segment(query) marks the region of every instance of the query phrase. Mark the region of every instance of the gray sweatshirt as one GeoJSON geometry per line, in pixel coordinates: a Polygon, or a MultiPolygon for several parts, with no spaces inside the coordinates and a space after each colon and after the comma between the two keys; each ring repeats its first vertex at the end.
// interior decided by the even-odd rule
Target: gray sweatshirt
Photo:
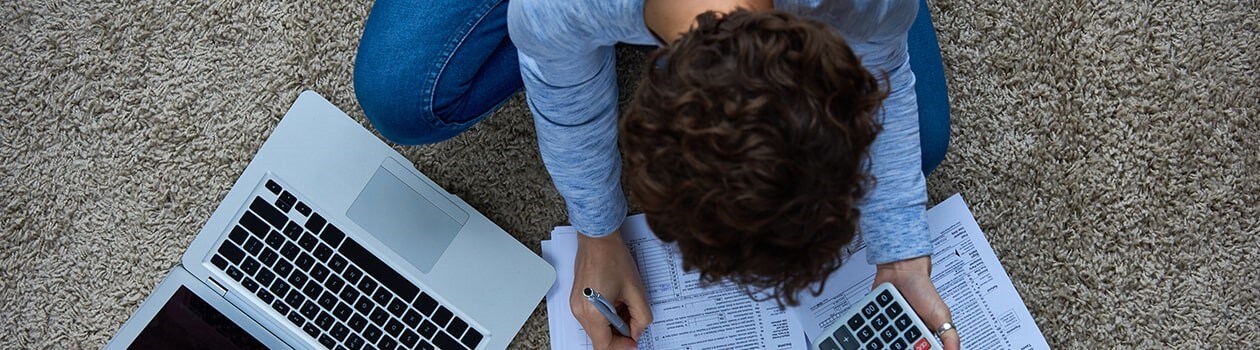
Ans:
{"type": "MultiPolygon", "coordinates": [[[[617,231],[628,211],[620,180],[622,164],[617,144],[617,86],[614,51],[615,43],[659,45],[643,20],[643,0],[512,0],[509,5],[508,22],[510,36],[519,51],[520,67],[530,107],[534,116],[541,156],[559,192],[565,199],[570,221],[582,234],[599,237],[617,231]]],[[[872,265],[932,254],[932,248],[925,216],[926,197],[925,180],[921,170],[918,113],[914,88],[915,78],[908,64],[907,33],[919,8],[917,0],[775,0],[775,8],[831,25],[843,36],[871,74],[888,77],[890,95],[877,117],[884,127],[870,150],[869,168],[876,181],[860,205],[861,236],[869,248],[867,259],[872,265]]]]}

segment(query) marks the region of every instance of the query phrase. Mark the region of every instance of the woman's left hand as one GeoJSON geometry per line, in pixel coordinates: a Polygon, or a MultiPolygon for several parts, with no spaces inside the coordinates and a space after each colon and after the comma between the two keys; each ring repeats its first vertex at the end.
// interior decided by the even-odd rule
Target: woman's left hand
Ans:
{"type": "MultiPolygon", "coordinates": [[[[934,331],[939,328],[946,322],[951,322],[951,313],[948,307],[939,294],[931,280],[931,263],[930,256],[915,258],[877,265],[874,287],[888,281],[896,287],[925,324],[934,331]]],[[[960,339],[956,329],[947,331],[940,335],[941,342],[946,350],[958,350],[960,346],[960,339]]]]}

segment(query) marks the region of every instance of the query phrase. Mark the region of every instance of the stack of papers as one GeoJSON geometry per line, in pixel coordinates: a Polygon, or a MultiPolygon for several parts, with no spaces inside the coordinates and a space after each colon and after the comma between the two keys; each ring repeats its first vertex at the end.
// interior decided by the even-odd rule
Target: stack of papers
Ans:
{"type": "MultiPolygon", "coordinates": [[[[825,289],[818,295],[803,295],[799,306],[781,310],[775,300],[755,301],[740,288],[728,283],[701,287],[698,272],[684,272],[677,248],[656,238],[641,214],[627,218],[620,231],[636,261],[649,297],[654,320],[640,340],[640,349],[802,349],[825,328],[838,321],[839,315],[871,290],[876,267],[865,263],[865,248],[859,240],[850,245],[843,266],[828,278],[825,289]]],[[[965,349],[1050,349],[961,196],[955,195],[926,212],[934,246],[932,279],[943,299],[950,307],[965,349]]],[[[550,240],[542,242],[543,257],[557,269],[557,282],[546,296],[552,349],[591,349],[591,342],[569,309],[568,298],[572,286],[578,234],[572,227],[556,227],[550,240]]]]}
{"type": "MultiPolygon", "coordinates": [[[[804,349],[806,345],[800,329],[773,300],[757,302],[738,287],[729,283],[701,287],[698,272],[684,272],[676,246],[662,242],[648,228],[643,215],[635,215],[626,219],[621,228],[621,233],[635,259],[648,295],[654,320],[640,339],[639,349],[804,349]]],[[[574,260],[577,250],[577,232],[571,227],[557,227],[552,233],[551,240],[542,242],[543,257],[556,268],[558,274],[556,283],[546,296],[552,349],[592,349],[591,341],[572,314],[568,301],[574,278],[574,260]]]]}

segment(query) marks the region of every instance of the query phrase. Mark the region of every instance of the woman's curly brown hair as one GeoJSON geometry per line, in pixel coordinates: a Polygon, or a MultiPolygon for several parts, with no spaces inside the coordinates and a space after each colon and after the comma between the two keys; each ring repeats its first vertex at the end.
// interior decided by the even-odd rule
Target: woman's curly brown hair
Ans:
{"type": "Polygon", "coordinates": [[[840,36],[824,25],[782,12],[738,10],[724,15],[708,12],[697,17],[698,25],[676,42],[650,55],[644,78],[621,121],[620,145],[626,161],[626,182],[633,200],[645,210],[650,227],[663,241],[678,242],[686,269],[698,269],[706,282],[729,281],[740,284],[748,292],[791,305],[798,304],[797,294],[824,279],[840,266],[842,250],[858,232],[859,204],[871,179],[864,165],[868,149],[881,129],[874,116],[886,94],[840,36]]]}

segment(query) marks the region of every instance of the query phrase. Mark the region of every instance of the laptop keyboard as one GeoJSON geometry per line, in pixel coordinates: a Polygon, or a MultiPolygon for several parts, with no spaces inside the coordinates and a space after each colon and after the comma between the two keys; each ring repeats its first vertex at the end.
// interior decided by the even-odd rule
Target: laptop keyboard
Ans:
{"type": "Polygon", "coordinates": [[[271,202],[257,195],[211,259],[212,264],[319,343],[330,349],[475,349],[483,338],[483,334],[400,274],[273,180],[267,180],[265,187],[277,198],[271,202]],[[301,224],[295,222],[285,213],[295,211],[306,220],[301,224]]]}

